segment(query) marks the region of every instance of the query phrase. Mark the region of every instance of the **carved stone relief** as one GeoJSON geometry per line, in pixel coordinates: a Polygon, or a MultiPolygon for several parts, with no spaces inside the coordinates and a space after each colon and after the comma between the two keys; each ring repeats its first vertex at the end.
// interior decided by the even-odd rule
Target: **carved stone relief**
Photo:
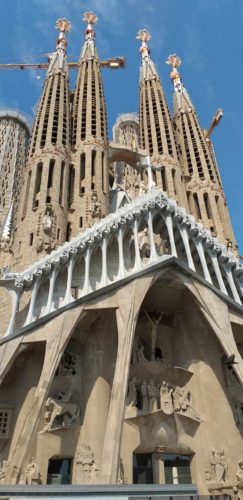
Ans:
{"type": "Polygon", "coordinates": [[[37,226],[37,239],[36,246],[37,252],[41,252],[43,250],[49,252],[55,248],[56,240],[56,215],[53,210],[51,206],[48,206],[45,211],[44,215],[41,213],[39,214],[37,226]]]}
{"type": "Polygon", "coordinates": [[[241,484],[243,487],[243,459],[242,459],[238,461],[238,468],[236,474],[236,478],[237,482],[241,484]]]}
{"type": "Polygon", "coordinates": [[[26,485],[40,484],[42,483],[40,474],[39,470],[39,466],[36,461],[35,457],[32,457],[24,472],[21,475],[18,484],[26,485]]]}
{"type": "Polygon", "coordinates": [[[9,463],[7,460],[3,460],[2,456],[0,456],[0,485],[3,484],[4,484],[6,475],[7,472],[10,464],[9,463]]]}
{"type": "Polygon", "coordinates": [[[233,356],[232,360],[232,364],[225,356],[222,359],[222,364],[225,382],[228,392],[236,424],[242,432],[243,430],[243,387],[236,377],[233,367],[235,361],[233,356]]]}
{"type": "Polygon", "coordinates": [[[48,397],[45,406],[46,410],[44,415],[45,425],[43,431],[50,431],[62,428],[68,428],[76,426],[79,422],[80,408],[78,404],[72,400],[73,398],[72,391],[71,389],[67,389],[62,391],[57,392],[55,395],[48,397]]]}
{"type": "Polygon", "coordinates": [[[210,471],[205,471],[207,481],[219,483],[221,482],[225,482],[228,470],[225,454],[224,450],[218,450],[212,449],[211,454],[210,471]]]}
{"type": "Polygon", "coordinates": [[[160,410],[167,415],[173,414],[174,412],[193,419],[201,423],[202,419],[194,409],[193,405],[191,392],[187,388],[175,387],[169,385],[168,382],[164,381],[160,384],[156,384],[152,378],[148,382],[145,378],[141,384],[134,376],[129,383],[127,399],[127,407],[137,408],[138,411],[149,413],[160,410]]]}
{"type": "Polygon", "coordinates": [[[60,361],[60,363],[56,373],[57,376],[64,376],[69,375],[74,376],[78,373],[80,364],[79,361],[79,357],[75,354],[72,352],[68,350],[66,350],[63,355],[60,361]]]}
{"type": "Polygon", "coordinates": [[[80,449],[77,454],[76,465],[76,475],[75,482],[78,484],[96,484],[99,470],[95,463],[93,451],[87,443],[83,442],[81,445],[80,449]]]}

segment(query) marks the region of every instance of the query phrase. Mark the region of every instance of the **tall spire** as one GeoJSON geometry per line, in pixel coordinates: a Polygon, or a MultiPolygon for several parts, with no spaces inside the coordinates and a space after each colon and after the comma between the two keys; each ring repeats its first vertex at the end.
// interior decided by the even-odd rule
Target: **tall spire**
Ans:
{"type": "Polygon", "coordinates": [[[13,244],[15,264],[25,265],[29,260],[30,246],[33,260],[41,254],[49,253],[59,245],[65,242],[67,231],[68,185],[70,158],[70,97],[68,67],[66,59],[66,52],[67,46],[66,33],[70,31],[71,25],[66,18],[57,20],[56,25],[59,33],[56,45],[56,51],[50,55],[48,70],[34,125],[25,175],[25,182],[22,188],[20,197],[22,202],[18,207],[18,211],[13,244]]]}
{"type": "Polygon", "coordinates": [[[87,24],[85,32],[85,41],[81,51],[79,62],[79,67],[74,94],[72,110],[72,130],[73,164],[79,166],[72,172],[78,182],[73,183],[72,205],[69,215],[70,233],[75,235],[101,218],[108,214],[109,193],[108,146],[106,108],[100,64],[95,43],[95,34],[94,27],[97,22],[97,15],[92,12],[86,12],[82,18],[87,24]]]}
{"type": "Polygon", "coordinates": [[[140,51],[142,59],[140,72],[139,120],[140,132],[140,146],[147,151],[151,158],[153,164],[162,167],[160,171],[157,171],[154,180],[158,186],[162,188],[166,192],[168,196],[177,200],[180,205],[185,206],[186,202],[181,177],[181,171],[179,163],[175,138],[170,114],[158,72],[150,56],[150,50],[147,43],[151,38],[151,34],[145,29],[138,30],[137,38],[141,41],[140,51]]]}
{"type": "Polygon", "coordinates": [[[211,234],[218,237],[220,241],[229,245],[235,247],[235,240],[227,207],[220,177],[215,157],[205,134],[200,125],[195,109],[187,92],[182,82],[181,76],[178,71],[178,68],[181,64],[181,59],[175,54],[169,56],[166,62],[173,67],[170,75],[174,90],[174,97],[173,95],[175,117],[174,118],[180,153],[180,160],[183,167],[186,183],[186,187],[187,199],[190,212],[194,215],[197,220],[201,221],[206,229],[210,230],[211,234]]]}

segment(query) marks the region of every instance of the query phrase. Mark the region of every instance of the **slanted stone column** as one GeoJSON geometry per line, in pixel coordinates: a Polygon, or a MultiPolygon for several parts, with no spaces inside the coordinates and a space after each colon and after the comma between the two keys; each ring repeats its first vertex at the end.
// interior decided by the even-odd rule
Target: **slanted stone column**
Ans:
{"type": "Polygon", "coordinates": [[[117,298],[119,306],[117,310],[118,344],[118,348],[116,365],[109,408],[101,464],[101,471],[99,481],[103,484],[116,484],[117,479],[121,440],[126,397],[134,334],[139,310],[146,294],[154,278],[152,275],[138,279],[117,292],[117,298]]]}

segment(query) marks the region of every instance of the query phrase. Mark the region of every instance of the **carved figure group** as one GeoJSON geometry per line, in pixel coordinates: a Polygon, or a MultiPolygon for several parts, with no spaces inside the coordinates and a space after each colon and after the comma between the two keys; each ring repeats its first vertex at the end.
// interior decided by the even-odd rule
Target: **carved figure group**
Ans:
{"type": "Polygon", "coordinates": [[[211,467],[210,480],[214,482],[225,482],[226,477],[228,469],[224,450],[218,450],[212,449],[211,456],[211,467]]]}
{"type": "Polygon", "coordinates": [[[41,484],[41,478],[39,470],[39,467],[35,458],[36,457],[32,457],[24,472],[21,476],[19,481],[19,485],[20,484],[26,485],[41,484]]]}
{"type": "Polygon", "coordinates": [[[201,421],[201,419],[194,409],[192,403],[192,397],[190,392],[186,388],[174,387],[170,386],[167,381],[163,381],[161,385],[155,383],[152,378],[147,382],[146,378],[142,383],[137,381],[134,376],[129,382],[127,398],[127,407],[134,407],[144,412],[153,412],[161,409],[165,415],[170,415],[174,412],[179,413],[198,421],[201,421]]]}
{"type": "Polygon", "coordinates": [[[76,403],[71,401],[72,394],[70,389],[65,391],[61,391],[54,397],[49,397],[46,402],[46,411],[44,416],[45,424],[44,431],[50,431],[56,429],[65,427],[69,428],[77,424],[78,419],[80,412],[80,408],[76,403]]]}
{"type": "Polygon", "coordinates": [[[139,337],[136,337],[134,344],[133,355],[133,363],[138,363],[142,362],[147,361],[147,360],[144,354],[144,346],[142,342],[139,337]]]}
{"type": "Polygon", "coordinates": [[[82,443],[79,451],[77,455],[76,466],[77,466],[76,470],[76,474],[77,482],[81,484],[95,484],[97,481],[98,473],[99,471],[95,463],[93,453],[89,445],[85,443],[82,443]]]}
{"type": "Polygon", "coordinates": [[[242,459],[238,461],[238,469],[236,473],[236,478],[237,482],[241,484],[242,486],[243,484],[243,459],[242,459]]]}
{"type": "Polygon", "coordinates": [[[1,455],[0,456],[0,485],[4,483],[9,466],[9,462],[5,460],[4,461],[1,455]]]}
{"type": "Polygon", "coordinates": [[[67,375],[71,375],[73,376],[77,374],[79,366],[79,360],[78,356],[70,351],[66,350],[61,358],[59,366],[56,374],[60,376],[67,375]]]}

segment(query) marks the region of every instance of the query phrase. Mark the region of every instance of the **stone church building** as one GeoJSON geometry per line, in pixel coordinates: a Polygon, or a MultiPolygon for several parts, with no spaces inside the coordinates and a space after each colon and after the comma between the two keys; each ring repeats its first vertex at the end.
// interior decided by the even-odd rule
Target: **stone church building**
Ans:
{"type": "Polygon", "coordinates": [[[96,14],[88,12],[83,16],[87,26],[79,60],[75,90],[70,89],[66,38],[71,24],[64,18],[57,22],[59,33],[55,52],[51,54],[45,81],[32,131],[28,153],[12,202],[12,217],[1,233],[0,327],[0,485],[67,484],[194,484],[201,495],[230,495],[237,499],[243,496],[243,268],[240,263],[235,239],[209,131],[202,130],[193,104],[178,71],[181,61],[177,55],[168,56],[174,92],[174,112],[171,116],[158,72],[150,55],[148,30],[139,30],[141,60],[139,90],[139,114],[122,114],[114,124],[112,141],[108,139],[105,96],[95,38],[96,14]]]}

